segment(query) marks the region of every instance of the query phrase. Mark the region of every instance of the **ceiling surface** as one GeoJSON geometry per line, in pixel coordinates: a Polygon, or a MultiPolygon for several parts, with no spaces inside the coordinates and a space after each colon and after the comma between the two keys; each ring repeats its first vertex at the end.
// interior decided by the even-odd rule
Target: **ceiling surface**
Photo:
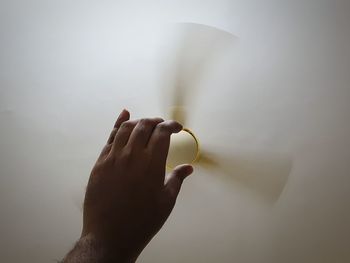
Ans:
{"type": "Polygon", "coordinates": [[[175,208],[167,223],[141,255],[138,262],[151,263],[157,262],[288,263],[344,263],[350,261],[349,239],[350,235],[350,121],[350,2],[346,0],[262,1],[257,0],[103,1],[88,1],[0,0],[0,246],[1,262],[51,262],[61,259],[79,237],[82,223],[81,204],[89,173],[100,150],[107,139],[116,117],[123,108],[129,109],[133,117],[164,116],[162,76],[164,72],[164,53],[163,34],[169,23],[188,22],[202,24],[222,29],[237,37],[234,46],[218,66],[206,71],[189,103],[191,128],[205,148],[214,152],[223,153],[244,170],[260,172],[269,165],[255,165],[259,160],[287,159],[288,170],[277,194],[267,201],[265,197],[277,179],[268,179],[268,172],[255,179],[235,178],[235,172],[228,173],[199,166],[191,177],[186,180],[175,208]]]}

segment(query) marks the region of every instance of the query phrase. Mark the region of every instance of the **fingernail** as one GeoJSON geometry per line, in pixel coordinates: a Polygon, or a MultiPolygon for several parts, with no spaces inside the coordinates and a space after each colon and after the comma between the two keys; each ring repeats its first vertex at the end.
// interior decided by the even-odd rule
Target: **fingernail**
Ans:
{"type": "Polygon", "coordinates": [[[191,174],[193,173],[194,169],[192,165],[188,164],[186,164],[184,168],[185,170],[186,175],[185,175],[184,179],[185,178],[191,174]]]}
{"type": "Polygon", "coordinates": [[[183,128],[183,127],[180,123],[176,122],[177,126],[177,131],[180,132],[183,128]]]}
{"type": "Polygon", "coordinates": [[[186,168],[188,169],[188,173],[191,174],[193,173],[194,169],[192,165],[190,165],[186,168]]]}

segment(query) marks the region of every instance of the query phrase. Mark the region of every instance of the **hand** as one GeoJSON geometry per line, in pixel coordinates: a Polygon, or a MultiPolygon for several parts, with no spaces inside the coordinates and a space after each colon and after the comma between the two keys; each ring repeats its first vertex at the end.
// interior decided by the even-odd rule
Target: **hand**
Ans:
{"type": "Polygon", "coordinates": [[[166,162],[171,134],[182,130],[182,126],[174,121],[165,121],[160,118],[155,118],[136,120],[129,120],[130,114],[125,109],[118,118],[107,142],[92,170],[87,188],[84,204],[82,239],[91,239],[108,252],[109,258],[123,262],[134,262],[146,245],[160,229],[167,219],[173,208],[184,178],[194,171],[191,165],[182,165],[177,167],[165,178],[166,162]]]}

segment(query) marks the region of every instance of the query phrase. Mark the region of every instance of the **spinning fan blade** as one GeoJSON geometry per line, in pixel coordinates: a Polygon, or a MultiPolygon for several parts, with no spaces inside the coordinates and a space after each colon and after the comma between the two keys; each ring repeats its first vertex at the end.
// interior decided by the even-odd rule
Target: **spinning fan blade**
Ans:
{"type": "Polygon", "coordinates": [[[170,44],[166,45],[172,57],[168,58],[166,63],[173,64],[166,67],[164,86],[160,85],[166,90],[162,99],[167,104],[166,108],[170,118],[178,121],[187,127],[188,112],[190,108],[189,103],[193,104],[196,94],[198,83],[205,74],[207,70],[214,66],[224,52],[233,46],[236,37],[230,33],[210,26],[192,23],[179,23],[170,29],[172,37],[170,44]]]}
{"type": "Polygon", "coordinates": [[[271,154],[264,152],[263,154],[255,153],[235,154],[202,152],[199,161],[200,165],[215,174],[219,172],[229,181],[235,184],[240,184],[250,192],[258,195],[268,202],[275,202],[279,197],[286,183],[292,167],[292,162],[289,157],[279,154],[271,154]]]}

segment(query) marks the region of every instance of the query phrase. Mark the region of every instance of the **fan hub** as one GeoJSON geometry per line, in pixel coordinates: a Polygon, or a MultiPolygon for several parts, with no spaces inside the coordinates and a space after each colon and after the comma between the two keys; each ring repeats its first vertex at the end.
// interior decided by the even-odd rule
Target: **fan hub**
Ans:
{"type": "Polygon", "coordinates": [[[171,138],[168,156],[167,161],[167,165],[169,168],[173,168],[181,164],[192,164],[196,162],[199,156],[199,144],[198,140],[192,131],[188,129],[184,128],[181,132],[172,135],[171,138]]]}

